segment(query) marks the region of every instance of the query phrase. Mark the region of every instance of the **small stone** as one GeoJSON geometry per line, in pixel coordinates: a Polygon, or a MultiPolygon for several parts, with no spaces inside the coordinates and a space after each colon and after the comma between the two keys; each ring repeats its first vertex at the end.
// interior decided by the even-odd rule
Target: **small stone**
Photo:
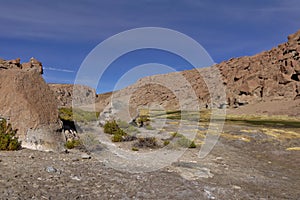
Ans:
{"type": "Polygon", "coordinates": [[[77,176],[71,176],[69,177],[73,180],[80,181],[81,179],[77,176]]]}
{"type": "Polygon", "coordinates": [[[232,188],[238,190],[242,189],[241,188],[240,186],[234,185],[233,184],[232,188]]]}
{"type": "Polygon", "coordinates": [[[91,156],[87,154],[82,154],[81,157],[83,159],[91,159],[91,156]]]}
{"type": "Polygon", "coordinates": [[[53,173],[57,172],[57,169],[53,168],[55,167],[49,166],[46,168],[46,171],[49,173],[53,173]]]}
{"type": "Polygon", "coordinates": [[[215,160],[220,161],[218,160],[223,160],[223,158],[221,157],[216,157],[215,160]]]}

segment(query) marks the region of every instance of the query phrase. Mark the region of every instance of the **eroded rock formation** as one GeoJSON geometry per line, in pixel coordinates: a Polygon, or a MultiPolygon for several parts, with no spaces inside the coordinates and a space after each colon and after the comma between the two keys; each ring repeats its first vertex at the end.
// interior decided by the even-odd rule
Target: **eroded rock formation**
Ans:
{"type": "Polygon", "coordinates": [[[300,99],[300,30],[294,34],[288,36],[288,42],[280,45],[268,51],[263,52],[253,56],[247,56],[238,58],[234,58],[211,67],[184,71],[142,78],[134,84],[114,93],[111,99],[117,99],[125,101],[129,101],[130,108],[133,113],[138,106],[148,106],[152,104],[167,110],[178,109],[186,106],[192,108],[195,103],[204,108],[215,107],[221,107],[225,105],[229,107],[234,108],[249,104],[254,104],[259,102],[263,102],[300,99]],[[219,81],[225,88],[226,98],[222,99],[217,96],[213,97],[212,92],[221,93],[220,86],[216,83],[219,81]],[[216,79],[217,75],[213,71],[217,69],[221,75],[221,79],[216,79]],[[208,82],[211,87],[206,87],[208,82]]]}
{"type": "Polygon", "coordinates": [[[1,59],[0,62],[0,110],[0,116],[7,118],[14,128],[18,129],[17,135],[22,141],[22,146],[31,149],[61,151],[64,147],[65,139],[61,131],[61,123],[58,117],[57,102],[53,93],[43,79],[41,75],[42,71],[42,64],[33,58],[29,61],[31,62],[21,64],[19,59],[7,61],[1,59]]]}
{"type": "Polygon", "coordinates": [[[267,101],[287,99],[295,99],[299,98],[299,92],[300,84],[299,80],[300,70],[300,30],[296,33],[288,36],[288,42],[280,45],[276,48],[258,54],[253,56],[244,57],[233,59],[220,63],[218,66],[224,78],[224,83],[227,88],[228,101],[231,106],[234,105],[245,102],[250,103],[254,103],[258,101],[267,101]]]}
{"type": "Polygon", "coordinates": [[[74,103],[78,104],[76,106],[91,104],[95,102],[96,94],[95,89],[89,88],[91,87],[81,85],[65,84],[47,84],[51,87],[52,92],[53,90],[59,103],[59,107],[72,107],[72,104],[74,103]],[[74,96],[74,89],[76,94],[74,96]]]}

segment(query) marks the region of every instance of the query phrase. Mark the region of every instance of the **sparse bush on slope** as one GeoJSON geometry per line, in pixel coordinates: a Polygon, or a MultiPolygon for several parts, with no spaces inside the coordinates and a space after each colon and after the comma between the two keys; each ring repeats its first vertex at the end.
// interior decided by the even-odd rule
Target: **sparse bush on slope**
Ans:
{"type": "Polygon", "coordinates": [[[105,133],[113,135],[112,137],[112,141],[115,142],[120,142],[125,141],[125,139],[127,135],[127,133],[120,128],[115,120],[111,120],[113,121],[107,121],[104,125],[104,131],[105,133]]]}
{"type": "Polygon", "coordinates": [[[0,150],[8,150],[12,151],[13,150],[17,150],[21,149],[21,142],[18,141],[18,137],[15,136],[17,132],[17,130],[12,129],[12,127],[10,123],[6,123],[8,122],[4,119],[0,118],[0,150]]]}

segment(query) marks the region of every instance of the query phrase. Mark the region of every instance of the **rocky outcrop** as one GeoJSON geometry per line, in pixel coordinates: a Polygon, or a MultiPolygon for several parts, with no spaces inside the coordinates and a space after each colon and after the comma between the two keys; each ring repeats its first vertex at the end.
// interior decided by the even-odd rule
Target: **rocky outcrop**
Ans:
{"type": "Polygon", "coordinates": [[[66,84],[48,84],[51,90],[54,91],[56,98],[57,98],[59,107],[72,107],[72,103],[76,103],[77,105],[75,106],[81,106],[94,103],[97,96],[95,90],[87,86],[80,85],[66,84]],[[74,90],[76,93],[76,95],[74,95],[74,90]]]}
{"type": "Polygon", "coordinates": [[[254,103],[260,101],[266,101],[279,100],[283,99],[288,100],[299,98],[300,74],[300,30],[297,33],[293,34],[288,37],[288,42],[280,45],[276,48],[258,54],[254,56],[244,57],[233,59],[219,64],[218,66],[224,78],[224,83],[227,88],[227,93],[228,101],[231,106],[235,106],[244,103],[254,103]]]}
{"type": "Polygon", "coordinates": [[[13,128],[18,129],[17,135],[22,142],[22,146],[30,149],[45,150],[58,151],[64,148],[65,139],[61,131],[61,123],[58,117],[57,101],[53,93],[43,79],[41,75],[42,71],[42,64],[33,58],[29,61],[31,62],[21,64],[19,59],[7,61],[0,59],[0,116],[5,117],[12,124],[13,128]]]}
{"type": "Polygon", "coordinates": [[[136,108],[140,106],[151,106],[151,104],[166,110],[178,109],[185,106],[194,107],[190,105],[197,103],[203,108],[216,107],[220,108],[226,105],[229,107],[234,108],[249,104],[253,104],[261,102],[288,100],[295,100],[300,99],[300,30],[296,33],[288,36],[288,42],[282,44],[277,47],[253,56],[247,56],[238,58],[234,58],[211,67],[184,71],[161,75],[157,75],[143,78],[136,83],[124,89],[114,92],[111,99],[117,99],[124,102],[130,106],[130,112],[135,112],[136,108]],[[211,91],[219,93],[220,88],[216,82],[214,70],[218,69],[221,75],[220,81],[222,85],[226,87],[226,98],[221,100],[215,99],[211,100],[211,91]],[[210,81],[210,90],[206,85],[210,81]]]}
{"type": "Polygon", "coordinates": [[[20,62],[20,58],[18,58],[14,60],[4,60],[0,58],[0,69],[23,69],[23,71],[27,71],[34,70],[41,74],[43,74],[43,70],[42,63],[37,60],[36,59],[32,57],[29,62],[26,62],[21,64],[20,62]]]}

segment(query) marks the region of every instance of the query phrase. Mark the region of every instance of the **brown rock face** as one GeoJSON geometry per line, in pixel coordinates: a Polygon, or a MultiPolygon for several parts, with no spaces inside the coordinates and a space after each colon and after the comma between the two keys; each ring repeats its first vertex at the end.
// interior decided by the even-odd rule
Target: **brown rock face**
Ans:
{"type": "Polygon", "coordinates": [[[6,60],[0,59],[0,69],[22,69],[26,71],[34,70],[41,74],[43,74],[43,72],[42,63],[37,60],[36,59],[32,57],[29,62],[20,64],[20,58],[18,58],[14,60],[6,60]]]}
{"type": "Polygon", "coordinates": [[[295,100],[300,98],[300,30],[289,36],[287,43],[282,44],[277,47],[253,56],[234,58],[211,67],[167,74],[163,75],[157,75],[143,78],[133,85],[114,93],[113,98],[121,98],[130,95],[130,106],[132,110],[140,106],[150,106],[154,101],[156,105],[160,105],[166,109],[178,109],[180,104],[185,105],[190,105],[196,102],[191,100],[195,93],[200,107],[221,107],[224,105],[231,107],[237,107],[249,104],[254,104],[258,102],[268,102],[278,100],[295,100]],[[218,101],[218,98],[212,98],[211,92],[218,93],[220,89],[218,85],[214,83],[215,79],[214,69],[218,69],[221,75],[220,81],[226,88],[226,98],[218,101]],[[207,83],[210,82],[210,90],[208,90],[207,83]],[[167,87],[171,84],[171,89],[167,87]],[[178,75],[182,77],[178,79],[178,75]]]}
{"type": "Polygon", "coordinates": [[[72,107],[72,103],[76,103],[77,105],[75,106],[80,106],[94,103],[97,95],[96,94],[95,89],[89,88],[91,87],[81,85],[63,84],[48,84],[51,90],[54,91],[56,98],[57,98],[59,107],[72,107]],[[76,95],[74,95],[74,94],[74,89],[76,93],[76,95]]]}
{"type": "Polygon", "coordinates": [[[60,120],[58,118],[57,102],[53,93],[43,79],[41,75],[42,71],[41,64],[37,61],[31,62],[31,68],[23,68],[23,64],[20,64],[20,60],[18,59],[14,61],[7,61],[1,60],[0,63],[0,110],[0,116],[8,118],[14,128],[18,129],[17,135],[22,141],[22,146],[33,149],[44,150],[53,150],[55,151],[62,150],[65,140],[60,130],[61,126],[60,120]]]}
{"type": "Polygon", "coordinates": [[[43,73],[42,63],[35,59],[36,58],[31,58],[29,62],[25,63],[22,63],[22,68],[28,70],[33,68],[37,70],[40,74],[44,74],[43,73]]]}
{"type": "Polygon", "coordinates": [[[232,106],[243,98],[247,97],[247,103],[254,103],[260,101],[271,101],[277,99],[295,99],[298,95],[297,86],[300,82],[298,77],[300,72],[299,70],[300,66],[300,30],[297,33],[293,34],[288,37],[288,42],[280,45],[276,48],[258,54],[254,56],[237,58],[219,64],[218,67],[224,77],[227,89],[227,96],[232,106]]]}

